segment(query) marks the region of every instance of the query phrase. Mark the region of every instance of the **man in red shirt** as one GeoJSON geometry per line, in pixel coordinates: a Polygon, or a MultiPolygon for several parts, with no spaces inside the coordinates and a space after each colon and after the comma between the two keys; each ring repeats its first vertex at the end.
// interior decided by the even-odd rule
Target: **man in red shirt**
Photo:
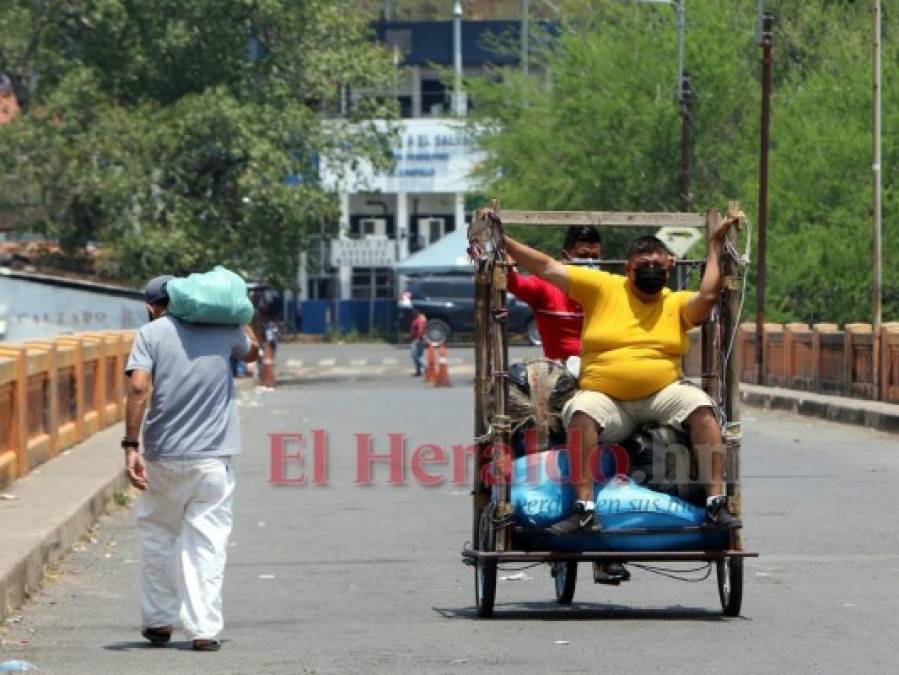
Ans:
{"type": "MultiPolygon", "coordinates": [[[[568,357],[580,355],[583,310],[579,304],[554,285],[541,279],[535,275],[522,276],[512,269],[508,276],[508,290],[532,309],[546,358],[564,362],[568,357]]],[[[590,226],[575,226],[568,228],[560,256],[562,262],[584,259],[600,260],[601,256],[601,238],[597,229],[590,226]]]]}
{"type": "Polygon", "coordinates": [[[424,336],[426,323],[426,318],[422,312],[417,309],[412,309],[413,318],[410,328],[410,350],[411,356],[415,370],[414,376],[421,376],[423,368],[422,359],[426,345],[424,336]]]}

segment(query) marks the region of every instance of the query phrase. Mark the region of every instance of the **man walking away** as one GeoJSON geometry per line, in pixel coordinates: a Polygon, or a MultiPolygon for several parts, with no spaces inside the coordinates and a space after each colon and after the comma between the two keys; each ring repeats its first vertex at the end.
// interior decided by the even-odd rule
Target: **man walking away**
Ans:
{"type": "Polygon", "coordinates": [[[144,293],[150,319],[138,332],[125,370],[129,379],[126,404],[126,437],[122,440],[129,480],[142,493],[136,506],[141,555],[139,595],[144,636],[155,646],[165,646],[179,622],[197,651],[214,651],[220,649],[219,635],[223,627],[222,596],[226,551],[232,524],[232,503],[235,480],[231,457],[239,452],[241,443],[233,381],[229,365],[231,356],[249,362],[257,359],[258,343],[248,327],[188,324],[167,314],[168,297],[165,286],[172,276],[160,276],[149,282],[144,293]],[[143,449],[139,437],[143,418],[143,449]],[[149,397],[149,411],[143,417],[149,397]]]}
{"type": "Polygon", "coordinates": [[[412,312],[413,319],[410,328],[410,351],[413,364],[415,369],[414,376],[421,376],[423,369],[422,359],[426,347],[424,334],[425,332],[426,318],[422,312],[417,309],[413,309],[412,312]]]}

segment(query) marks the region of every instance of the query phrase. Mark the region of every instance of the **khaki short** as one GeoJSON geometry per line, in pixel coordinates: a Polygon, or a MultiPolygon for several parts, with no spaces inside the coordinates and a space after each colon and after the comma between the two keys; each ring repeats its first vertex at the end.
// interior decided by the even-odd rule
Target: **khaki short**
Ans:
{"type": "Polygon", "coordinates": [[[580,390],[567,402],[562,411],[564,423],[567,429],[575,412],[582,412],[595,420],[602,430],[599,438],[600,442],[613,443],[625,439],[645,423],[652,422],[669,425],[684,432],[683,422],[697,409],[706,406],[715,408],[712,400],[700,387],[684,380],[672,383],[645,399],[622,401],[592,390],[580,390]]]}

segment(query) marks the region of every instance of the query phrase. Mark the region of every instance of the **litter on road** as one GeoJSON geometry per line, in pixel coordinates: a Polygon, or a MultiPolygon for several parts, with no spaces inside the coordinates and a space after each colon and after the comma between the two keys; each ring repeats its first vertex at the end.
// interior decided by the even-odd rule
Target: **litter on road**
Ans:
{"type": "Polygon", "coordinates": [[[533,578],[522,572],[511,574],[498,577],[502,581],[513,581],[526,580],[530,580],[533,578]]]}

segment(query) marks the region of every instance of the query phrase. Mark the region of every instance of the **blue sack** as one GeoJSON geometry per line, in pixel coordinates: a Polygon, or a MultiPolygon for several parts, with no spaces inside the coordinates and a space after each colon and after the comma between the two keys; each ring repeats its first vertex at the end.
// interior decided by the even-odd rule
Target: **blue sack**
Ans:
{"type": "Polygon", "coordinates": [[[571,485],[567,483],[569,471],[567,451],[549,450],[543,452],[526,454],[514,461],[512,476],[512,501],[514,508],[513,516],[519,524],[532,527],[545,528],[560,520],[569,513],[574,503],[574,493],[571,485]],[[562,476],[566,481],[563,485],[562,476]]]}
{"type": "MultiPolygon", "coordinates": [[[[676,497],[640,486],[627,476],[617,476],[603,483],[594,483],[594,496],[597,515],[603,526],[602,532],[561,537],[538,534],[539,547],[554,550],[608,551],[643,551],[706,550],[727,548],[728,533],[717,530],[697,530],[685,532],[681,528],[696,528],[705,521],[705,510],[676,497]],[[673,530],[669,533],[663,532],[647,534],[614,533],[632,529],[673,530]]],[[[517,459],[513,462],[511,499],[514,508],[513,517],[518,525],[533,528],[545,528],[567,516],[574,504],[574,492],[570,483],[567,452],[563,449],[530,454],[517,459]]],[[[603,461],[604,471],[608,462],[603,461]]]]}

